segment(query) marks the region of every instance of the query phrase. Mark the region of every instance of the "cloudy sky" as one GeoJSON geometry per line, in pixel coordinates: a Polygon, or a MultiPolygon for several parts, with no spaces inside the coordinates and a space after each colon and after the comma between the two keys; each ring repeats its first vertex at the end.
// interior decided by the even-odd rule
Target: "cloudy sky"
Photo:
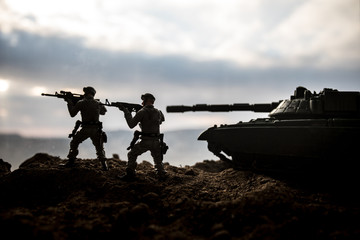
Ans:
{"type": "MultiPolygon", "coordinates": [[[[206,103],[263,103],[288,98],[299,84],[317,93],[324,88],[334,88],[346,91],[360,91],[360,0],[220,0],[152,0],[63,0],[59,1],[39,0],[0,0],[0,133],[18,133],[28,136],[66,136],[72,128],[75,121],[68,115],[65,102],[60,99],[40,97],[41,92],[53,93],[62,89],[81,93],[82,87],[90,85],[96,88],[98,93],[96,97],[103,101],[107,98],[112,101],[140,102],[139,96],[147,91],[153,93],[157,97],[156,106],[164,111],[167,105],[206,103]]],[[[215,124],[230,123],[266,116],[266,114],[234,112],[230,113],[204,113],[166,114],[166,122],[163,127],[164,131],[189,128],[206,128],[215,124]]],[[[109,109],[108,114],[102,118],[106,130],[127,129],[123,116],[117,109],[109,109]]]]}

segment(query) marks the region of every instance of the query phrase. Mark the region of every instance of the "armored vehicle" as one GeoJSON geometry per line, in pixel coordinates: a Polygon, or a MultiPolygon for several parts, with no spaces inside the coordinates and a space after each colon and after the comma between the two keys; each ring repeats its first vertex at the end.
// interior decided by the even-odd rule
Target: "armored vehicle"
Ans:
{"type": "Polygon", "coordinates": [[[167,112],[206,111],[220,112],[237,111],[269,112],[268,118],[260,118],[234,124],[227,124],[211,127],[201,134],[197,140],[208,141],[208,149],[222,160],[226,161],[243,168],[272,169],[301,169],[302,167],[331,166],[341,165],[360,160],[360,92],[348,92],[325,88],[320,93],[312,92],[303,87],[297,87],[293,95],[288,99],[267,104],[248,104],[214,105],[199,104],[191,106],[167,106],[167,112]]]}

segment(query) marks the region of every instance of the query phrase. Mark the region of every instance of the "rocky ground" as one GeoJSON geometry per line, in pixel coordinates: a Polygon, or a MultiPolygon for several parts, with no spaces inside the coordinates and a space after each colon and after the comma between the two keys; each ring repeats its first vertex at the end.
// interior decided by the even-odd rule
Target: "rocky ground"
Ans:
{"type": "Polygon", "coordinates": [[[220,161],[204,161],[193,166],[177,167],[166,164],[168,178],[162,181],[157,180],[151,163],[144,161],[138,165],[138,177],[136,181],[126,182],[119,179],[117,175],[125,173],[126,162],[115,158],[109,159],[110,170],[106,172],[102,171],[99,163],[95,160],[89,159],[79,160],[76,166],[70,169],[59,166],[64,160],[57,157],[39,153],[27,160],[16,170],[11,172],[7,163],[0,161],[0,228],[1,238],[18,239],[185,239],[360,239],[360,199],[357,195],[359,180],[351,174],[338,174],[298,173],[294,174],[278,173],[265,173],[237,170],[220,161]]]}

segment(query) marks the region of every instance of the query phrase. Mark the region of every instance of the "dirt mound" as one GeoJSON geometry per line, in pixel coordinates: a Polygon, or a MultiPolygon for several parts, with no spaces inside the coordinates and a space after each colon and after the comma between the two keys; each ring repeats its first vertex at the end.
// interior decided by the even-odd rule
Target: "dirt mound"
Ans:
{"type": "Polygon", "coordinates": [[[74,168],[66,168],[59,165],[65,160],[45,154],[37,154],[20,165],[19,169],[0,177],[0,230],[2,234],[10,234],[12,238],[21,237],[41,239],[310,239],[354,239],[360,237],[360,222],[352,220],[360,216],[359,199],[351,194],[347,195],[323,188],[323,184],[317,186],[304,184],[299,181],[247,171],[234,170],[221,161],[204,161],[193,166],[177,167],[165,164],[165,168],[168,173],[168,178],[162,181],[157,178],[151,163],[144,161],[138,165],[136,181],[124,182],[118,176],[125,172],[126,162],[114,158],[109,160],[109,171],[102,171],[98,160],[88,159],[79,160],[74,168]]]}
{"type": "Polygon", "coordinates": [[[0,177],[1,177],[11,172],[11,164],[10,164],[6,162],[2,160],[4,159],[0,159],[0,177]]]}

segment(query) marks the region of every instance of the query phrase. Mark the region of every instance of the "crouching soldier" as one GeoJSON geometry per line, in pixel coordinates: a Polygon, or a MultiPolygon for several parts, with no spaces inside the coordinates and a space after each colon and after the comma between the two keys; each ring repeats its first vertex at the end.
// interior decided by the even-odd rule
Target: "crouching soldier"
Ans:
{"type": "Polygon", "coordinates": [[[83,87],[84,95],[83,99],[74,104],[70,96],[66,98],[68,109],[71,117],[75,117],[80,110],[82,121],[78,121],[71,136],[73,137],[70,143],[70,148],[68,156],[68,161],[65,166],[72,167],[74,163],[79,152],[78,151],[79,144],[88,138],[92,140],[93,145],[95,146],[96,150],[97,157],[101,163],[103,170],[108,170],[103,143],[106,142],[106,136],[102,129],[102,122],[99,121],[99,115],[104,115],[107,111],[105,107],[98,101],[94,99],[96,92],[93,87],[83,87]],[[81,126],[81,130],[77,132],[77,129],[81,126]]]}
{"type": "Polygon", "coordinates": [[[142,131],[135,131],[134,136],[132,143],[128,149],[132,149],[128,153],[128,161],[125,175],[121,177],[124,180],[132,180],[136,177],[136,172],[137,162],[136,164],[137,157],[147,151],[150,151],[153,158],[156,170],[158,177],[162,179],[166,177],[166,172],[163,165],[163,144],[162,140],[163,134],[160,134],[160,124],[165,120],[162,112],[154,107],[155,98],[151,93],[147,93],[141,96],[143,108],[136,113],[133,118],[131,114],[128,109],[122,106],[119,106],[119,109],[124,112],[124,116],[128,125],[132,130],[138,123],[142,131]],[[136,143],[138,137],[142,140],[136,143]]]}

